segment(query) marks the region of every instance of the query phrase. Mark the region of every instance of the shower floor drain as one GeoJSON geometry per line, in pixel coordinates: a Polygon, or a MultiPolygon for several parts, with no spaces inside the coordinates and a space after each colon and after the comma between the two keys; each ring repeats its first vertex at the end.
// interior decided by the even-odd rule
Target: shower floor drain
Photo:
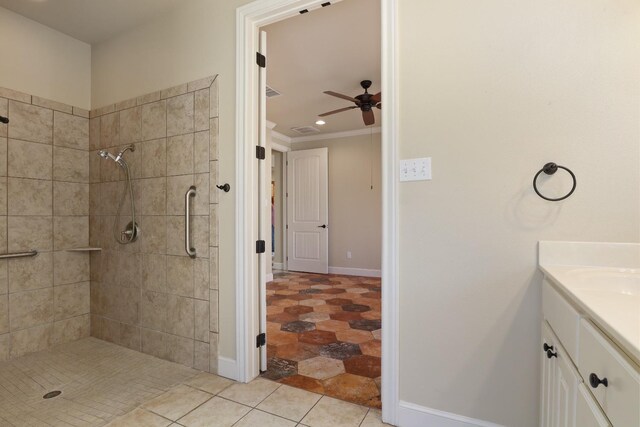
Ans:
{"type": "Polygon", "coordinates": [[[43,396],[43,399],[50,399],[58,396],[63,393],[62,392],[57,390],[56,391],[52,391],[47,393],[43,396]]]}

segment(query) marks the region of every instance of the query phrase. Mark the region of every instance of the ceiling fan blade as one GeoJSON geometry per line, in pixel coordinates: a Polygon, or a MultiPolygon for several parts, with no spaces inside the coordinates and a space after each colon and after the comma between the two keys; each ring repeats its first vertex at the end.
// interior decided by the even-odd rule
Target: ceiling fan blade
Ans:
{"type": "Polygon", "coordinates": [[[325,91],[324,93],[332,96],[347,100],[358,104],[359,102],[358,100],[349,96],[341,94],[336,92],[330,91],[325,91]]]}
{"type": "Polygon", "coordinates": [[[371,101],[375,102],[373,103],[377,103],[381,102],[381,92],[379,92],[371,97],[371,101]]]}
{"type": "Polygon", "coordinates": [[[335,110],[325,113],[319,115],[319,117],[325,117],[334,114],[353,109],[358,108],[357,106],[349,106],[351,107],[347,107],[335,110]]]}
{"type": "Polygon", "coordinates": [[[373,125],[375,122],[375,118],[374,114],[372,110],[367,110],[369,111],[363,111],[363,118],[365,125],[370,126],[368,125],[373,125]]]}

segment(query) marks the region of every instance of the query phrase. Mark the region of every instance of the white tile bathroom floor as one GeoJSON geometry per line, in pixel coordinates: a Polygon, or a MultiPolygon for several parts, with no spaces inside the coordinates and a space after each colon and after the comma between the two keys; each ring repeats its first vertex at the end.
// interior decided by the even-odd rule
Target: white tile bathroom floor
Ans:
{"type": "Polygon", "coordinates": [[[259,378],[248,384],[241,384],[212,374],[204,373],[173,363],[92,338],[88,338],[8,361],[0,363],[0,426],[164,426],[209,427],[226,426],[249,427],[291,426],[328,427],[366,427],[383,426],[379,411],[259,378]],[[41,399],[44,394],[54,390],[63,391],[60,396],[47,400],[41,399]]]}

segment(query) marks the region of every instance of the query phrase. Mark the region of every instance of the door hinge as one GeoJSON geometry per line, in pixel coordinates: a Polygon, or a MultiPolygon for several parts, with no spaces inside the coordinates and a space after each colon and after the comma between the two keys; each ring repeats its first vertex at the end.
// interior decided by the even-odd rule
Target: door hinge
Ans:
{"type": "Polygon", "coordinates": [[[266,249],[266,244],[264,240],[260,240],[256,241],[256,253],[259,254],[265,253],[266,249]]]}
{"type": "Polygon", "coordinates": [[[266,68],[266,57],[260,53],[258,52],[256,52],[256,61],[258,66],[262,68],[266,68]]]}
{"type": "Polygon", "coordinates": [[[260,333],[262,334],[257,335],[256,340],[256,347],[259,348],[265,345],[266,345],[266,334],[264,333],[260,333]]]}
{"type": "Polygon", "coordinates": [[[266,152],[265,147],[260,146],[256,146],[256,158],[260,160],[264,160],[266,157],[266,152]]]}

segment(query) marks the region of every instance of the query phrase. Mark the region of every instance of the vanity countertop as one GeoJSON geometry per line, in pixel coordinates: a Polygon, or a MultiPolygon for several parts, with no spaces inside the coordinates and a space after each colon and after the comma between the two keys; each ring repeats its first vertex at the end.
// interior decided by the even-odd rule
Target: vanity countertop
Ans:
{"type": "Polygon", "coordinates": [[[595,323],[629,355],[636,363],[640,365],[640,244],[612,243],[551,242],[539,242],[539,265],[545,276],[551,282],[572,301],[574,305],[595,323]]]}

